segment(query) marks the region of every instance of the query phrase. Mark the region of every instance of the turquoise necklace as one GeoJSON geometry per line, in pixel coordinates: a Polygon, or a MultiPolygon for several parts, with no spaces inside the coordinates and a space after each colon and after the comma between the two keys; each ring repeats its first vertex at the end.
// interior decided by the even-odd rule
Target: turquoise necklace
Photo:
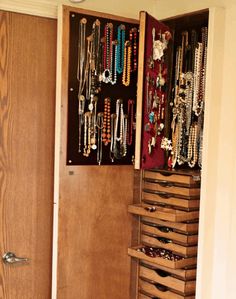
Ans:
{"type": "Polygon", "coordinates": [[[123,72],[124,62],[124,54],[125,36],[125,25],[121,24],[122,25],[118,26],[117,39],[118,43],[117,48],[116,67],[117,73],[120,74],[123,72]]]}

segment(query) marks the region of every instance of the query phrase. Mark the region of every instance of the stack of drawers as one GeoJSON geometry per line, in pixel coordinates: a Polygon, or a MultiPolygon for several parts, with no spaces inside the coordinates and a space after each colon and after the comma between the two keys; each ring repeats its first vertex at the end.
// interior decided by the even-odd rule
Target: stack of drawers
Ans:
{"type": "Polygon", "coordinates": [[[139,233],[140,245],[128,249],[128,253],[139,260],[138,273],[138,299],[148,299],[153,298],[168,299],[195,298],[196,271],[198,232],[198,225],[200,194],[200,179],[199,172],[187,171],[148,170],[143,172],[141,195],[141,203],[128,206],[129,212],[140,216],[140,231],[139,233]]]}

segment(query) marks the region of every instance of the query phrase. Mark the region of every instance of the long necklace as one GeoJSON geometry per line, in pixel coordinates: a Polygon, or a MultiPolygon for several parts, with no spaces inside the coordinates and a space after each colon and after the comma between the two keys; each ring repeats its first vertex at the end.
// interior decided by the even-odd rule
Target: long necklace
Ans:
{"type": "Polygon", "coordinates": [[[116,64],[117,58],[117,41],[113,41],[112,44],[112,48],[113,48],[111,52],[112,57],[111,58],[110,74],[110,78],[109,80],[112,85],[116,84],[117,80],[117,68],[116,64]],[[114,55],[112,54],[115,53],[114,55]]]}
{"type": "Polygon", "coordinates": [[[114,112],[112,115],[111,113],[111,136],[110,153],[110,157],[112,164],[114,161],[115,157],[114,155],[116,143],[115,133],[115,129],[116,115],[114,112]]]}
{"type": "Polygon", "coordinates": [[[103,129],[102,140],[105,146],[107,146],[111,141],[111,131],[110,124],[111,106],[111,102],[110,98],[105,98],[104,101],[104,112],[103,129]]]}
{"type": "Polygon", "coordinates": [[[93,43],[92,45],[93,36],[91,35],[87,37],[87,55],[86,66],[85,73],[86,91],[86,99],[88,100],[90,99],[91,91],[91,65],[92,53],[92,49],[93,43]]]}
{"type": "Polygon", "coordinates": [[[129,146],[132,145],[133,134],[133,130],[134,114],[134,100],[130,99],[128,101],[128,116],[127,133],[127,143],[129,146]]]}
{"type": "Polygon", "coordinates": [[[91,149],[91,112],[86,112],[84,115],[85,120],[84,123],[84,151],[83,155],[86,157],[88,157],[90,155],[91,149]]]}
{"type": "Polygon", "coordinates": [[[100,166],[102,162],[102,136],[103,122],[103,118],[104,116],[102,112],[100,112],[99,114],[98,112],[97,118],[98,138],[97,136],[98,141],[97,156],[97,162],[100,166]]]}
{"type": "Polygon", "coordinates": [[[129,38],[131,45],[132,49],[131,50],[133,54],[133,59],[131,60],[134,62],[130,64],[132,64],[131,67],[131,72],[133,72],[137,70],[137,29],[138,28],[134,27],[130,30],[129,34],[129,38]]]}
{"type": "Polygon", "coordinates": [[[82,95],[80,95],[79,100],[78,117],[79,117],[78,138],[79,143],[78,150],[79,154],[81,151],[81,140],[82,130],[82,126],[84,121],[84,117],[85,101],[85,97],[82,95]]]}
{"type": "Polygon", "coordinates": [[[96,140],[96,131],[97,115],[97,105],[98,97],[96,96],[91,96],[92,100],[93,98],[93,104],[92,102],[93,107],[92,116],[91,133],[91,147],[94,151],[95,150],[97,149],[96,140]]]}
{"type": "Polygon", "coordinates": [[[122,24],[118,26],[117,37],[117,43],[118,41],[117,50],[117,54],[116,67],[118,74],[121,74],[123,72],[124,62],[124,55],[125,37],[125,25],[122,24]]]}
{"type": "Polygon", "coordinates": [[[197,123],[193,123],[190,128],[189,140],[188,149],[188,158],[189,160],[188,165],[192,168],[196,165],[198,158],[197,138],[198,134],[198,127],[197,123]]]}
{"type": "Polygon", "coordinates": [[[103,82],[105,83],[109,83],[110,79],[111,65],[112,54],[113,46],[112,48],[113,32],[113,24],[111,23],[107,23],[105,26],[104,32],[105,38],[104,50],[103,63],[103,69],[104,67],[103,76],[103,82]]]}
{"type": "Polygon", "coordinates": [[[78,50],[78,56],[77,75],[77,79],[79,83],[78,98],[79,99],[83,92],[84,87],[85,83],[85,75],[86,55],[86,50],[85,52],[86,46],[86,28],[87,20],[86,18],[82,18],[80,21],[79,27],[79,31],[78,50]]]}
{"type": "Polygon", "coordinates": [[[122,80],[123,85],[128,86],[130,85],[130,81],[131,63],[131,57],[132,51],[130,41],[126,41],[125,43],[124,54],[124,66],[122,80]]]}

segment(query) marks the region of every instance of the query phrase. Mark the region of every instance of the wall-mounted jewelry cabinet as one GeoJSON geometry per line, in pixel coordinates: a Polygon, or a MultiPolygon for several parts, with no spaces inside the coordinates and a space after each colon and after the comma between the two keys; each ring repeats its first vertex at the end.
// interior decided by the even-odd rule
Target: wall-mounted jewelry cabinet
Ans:
{"type": "MultiPolygon", "coordinates": [[[[197,158],[191,166],[194,155],[193,146],[188,156],[188,148],[178,152],[174,170],[168,170],[174,154],[161,148],[163,138],[170,140],[174,135],[171,126],[175,111],[179,109],[174,101],[176,93],[181,96],[181,88],[189,91],[189,81],[181,77],[182,73],[194,72],[194,55],[202,36],[202,28],[208,27],[208,10],[166,20],[160,23],[145,12],[141,12],[140,21],[66,6],[62,6],[61,21],[59,25],[61,50],[59,62],[60,82],[57,121],[61,122],[58,142],[60,143],[58,196],[60,200],[59,207],[58,274],[58,298],[112,298],[117,299],[140,298],[194,298],[195,290],[200,189],[200,169],[197,158]],[[106,24],[112,23],[115,37],[120,24],[126,25],[126,40],[135,41],[128,35],[137,29],[139,36],[138,68],[130,75],[130,86],[124,86],[121,75],[117,75],[116,84],[101,82],[102,91],[96,95],[97,99],[90,95],[85,103],[84,119],[81,128],[81,142],[79,142],[80,111],[84,108],[80,99],[80,80],[84,75],[84,70],[77,69],[80,52],[81,43],[78,42],[81,37],[81,19],[86,26],[85,33],[88,37],[96,24],[100,24],[102,38],[106,24]],[[84,125],[93,122],[92,117],[96,102],[97,113],[108,111],[104,107],[106,98],[110,98],[111,112],[117,115],[117,99],[122,99],[124,104],[124,114],[128,114],[128,104],[130,99],[134,100],[136,112],[136,126],[131,125],[131,131],[136,127],[136,144],[134,150],[134,135],[132,145],[128,147],[127,157],[111,162],[110,147],[103,146],[102,160],[99,161],[99,144],[92,148],[92,137],[88,143],[84,125]],[[185,54],[175,54],[179,46],[185,47],[185,54]],[[180,155],[185,157],[187,162],[179,166],[180,155]],[[176,59],[182,65],[181,73],[176,65],[176,59]],[[188,57],[187,62],[183,62],[184,57],[188,57]],[[91,152],[88,157],[88,144],[91,152]],[[132,158],[135,149],[135,162],[132,158]],[[136,84],[138,88],[136,100],[136,84]],[[90,118],[85,120],[87,114],[90,118]]],[[[191,112],[189,120],[187,137],[192,125],[198,123],[199,117],[191,112]]],[[[203,111],[204,95],[196,103],[203,111]]],[[[134,43],[131,57],[134,63],[134,43]]],[[[106,69],[106,59],[100,59],[106,69]]],[[[205,31],[205,47],[207,43],[207,31],[205,31]]],[[[205,80],[201,86],[203,92],[205,80]]],[[[86,87],[83,94],[86,99],[86,87]]],[[[203,118],[199,123],[203,127],[203,118]]],[[[197,73],[202,75],[203,70],[197,73]]]]}

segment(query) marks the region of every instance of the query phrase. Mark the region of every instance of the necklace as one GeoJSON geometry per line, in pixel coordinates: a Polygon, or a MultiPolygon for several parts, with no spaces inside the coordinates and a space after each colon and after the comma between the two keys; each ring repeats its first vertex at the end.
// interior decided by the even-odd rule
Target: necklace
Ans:
{"type": "Polygon", "coordinates": [[[115,53],[111,58],[110,77],[110,79],[109,80],[112,85],[116,84],[117,80],[117,63],[116,65],[117,57],[117,41],[113,41],[112,44],[112,48],[113,48],[111,52],[111,56],[114,52],[115,53]]]}
{"type": "Polygon", "coordinates": [[[103,129],[102,140],[105,146],[107,146],[111,141],[111,131],[110,124],[111,106],[111,102],[110,98],[105,98],[104,103],[104,112],[103,129]]]}
{"type": "Polygon", "coordinates": [[[116,67],[118,74],[121,74],[123,72],[124,62],[124,55],[125,37],[125,25],[122,24],[118,26],[117,37],[117,54],[116,67]]]}
{"type": "Polygon", "coordinates": [[[130,42],[128,41],[125,42],[124,55],[124,66],[122,80],[123,85],[128,86],[130,85],[130,81],[131,63],[131,51],[132,51],[130,42]]]}
{"type": "Polygon", "coordinates": [[[87,20],[86,18],[82,18],[80,21],[79,28],[79,32],[78,51],[78,56],[77,75],[77,79],[79,83],[78,98],[79,99],[83,92],[84,87],[85,83],[85,64],[86,60],[85,56],[86,38],[86,28],[87,20]]]}
{"type": "Polygon", "coordinates": [[[105,38],[104,50],[103,63],[104,72],[103,73],[103,81],[104,83],[108,83],[110,80],[110,75],[111,69],[110,71],[111,65],[112,54],[113,46],[112,48],[113,32],[113,24],[111,23],[107,23],[105,26],[104,32],[105,38]]]}
{"type": "Polygon", "coordinates": [[[84,121],[84,151],[83,155],[86,157],[89,157],[91,150],[91,112],[86,112],[84,115],[85,120],[84,121]]]}
{"type": "Polygon", "coordinates": [[[115,130],[115,124],[117,115],[114,113],[112,114],[111,115],[111,136],[110,153],[110,158],[112,163],[113,163],[115,158],[114,155],[116,145],[115,130]]]}
{"type": "Polygon", "coordinates": [[[98,141],[97,158],[97,162],[100,166],[102,162],[102,136],[103,122],[103,118],[104,116],[102,112],[100,112],[99,114],[98,112],[97,119],[97,125],[96,123],[98,130],[98,138],[97,136],[98,141]]]}
{"type": "Polygon", "coordinates": [[[133,54],[133,62],[131,68],[131,72],[133,72],[137,70],[137,29],[138,28],[134,27],[130,30],[129,34],[129,38],[131,45],[131,50],[133,54]]]}
{"type": "Polygon", "coordinates": [[[129,146],[132,145],[133,131],[134,114],[134,100],[130,99],[128,101],[128,116],[127,133],[127,143],[129,146]]]}
{"type": "Polygon", "coordinates": [[[79,100],[79,106],[78,110],[79,124],[78,138],[79,144],[78,151],[80,154],[81,150],[81,140],[82,130],[82,126],[84,121],[84,117],[85,101],[85,97],[82,95],[80,95],[79,100]]]}

